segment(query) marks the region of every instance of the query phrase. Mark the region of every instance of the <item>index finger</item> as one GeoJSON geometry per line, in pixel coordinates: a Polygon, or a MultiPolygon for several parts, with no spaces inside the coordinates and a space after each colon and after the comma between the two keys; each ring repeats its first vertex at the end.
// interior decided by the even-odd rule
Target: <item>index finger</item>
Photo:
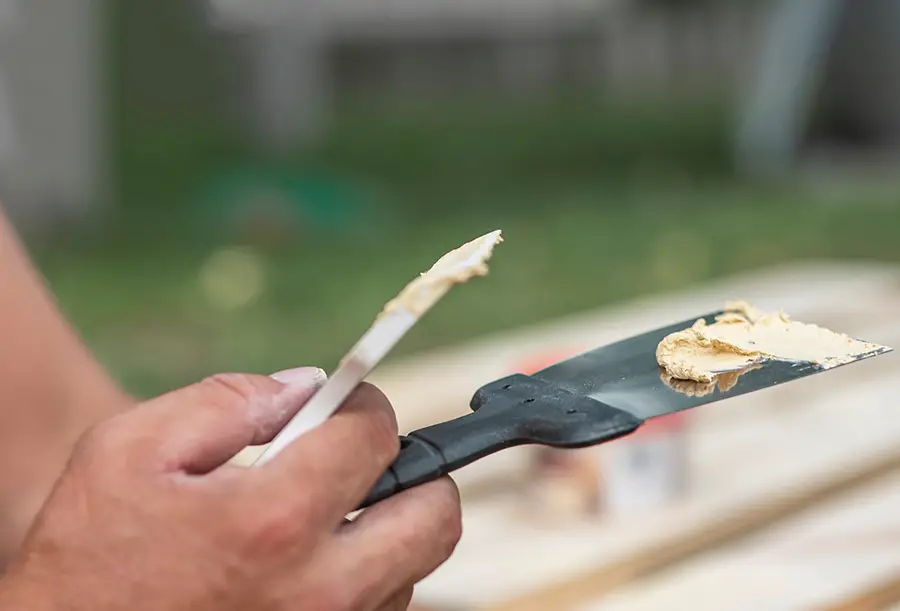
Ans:
{"type": "Polygon", "coordinates": [[[399,454],[398,424],[390,401],[375,387],[364,382],[355,390],[337,413],[320,426],[306,433],[269,462],[255,469],[255,478],[264,498],[282,503],[291,498],[310,512],[313,519],[318,519],[335,526],[362,502],[377,480],[399,454]]]}

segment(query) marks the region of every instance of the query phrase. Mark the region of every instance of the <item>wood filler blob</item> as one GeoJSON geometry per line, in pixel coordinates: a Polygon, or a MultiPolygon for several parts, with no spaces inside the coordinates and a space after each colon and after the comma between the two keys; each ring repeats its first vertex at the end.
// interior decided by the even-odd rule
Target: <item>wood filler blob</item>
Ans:
{"type": "Polygon", "coordinates": [[[711,382],[702,382],[675,378],[664,369],[660,370],[660,378],[665,385],[679,393],[692,397],[703,397],[711,394],[717,389],[723,393],[730,391],[737,383],[740,377],[746,373],[760,368],[760,364],[753,364],[748,367],[733,371],[725,372],[718,375],[711,382]]]}
{"type": "Polygon", "coordinates": [[[444,255],[427,271],[414,280],[394,299],[385,306],[380,316],[381,318],[402,308],[415,316],[421,316],[435,303],[455,285],[464,283],[474,277],[487,275],[488,271],[487,261],[491,258],[495,246],[503,241],[501,231],[497,230],[472,241],[444,255]]]}
{"type": "Polygon", "coordinates": [[[719,315],[713,324],[707,324],[704,319],[697,320],[692,327],[667,336],[658,345],[656,353],[657,361],[669,378],[711,384],[726,372],[743,372],[754,365],[770,360],[813,363],[826,369],[851,362],[862,356],[885,350],[882,346],[857,340],[815,325],[793,321],[784,312],[764,313],[744,301],[727,303],[723,314],[719,315]]]}

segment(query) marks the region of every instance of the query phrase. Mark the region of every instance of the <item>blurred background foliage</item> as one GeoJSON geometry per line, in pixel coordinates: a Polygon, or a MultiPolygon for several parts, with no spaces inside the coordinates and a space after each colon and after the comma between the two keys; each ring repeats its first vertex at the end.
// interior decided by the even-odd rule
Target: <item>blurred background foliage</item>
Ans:
{"type": "Polygon", "coordinates": [[[446,250],[499,226],[508,240],[497,253],[491,276],[451,295],[400,345],[399,354],[455,342],[656,291],[673,289],[728,273],[800,258],[840,256],[900,260],[900,209],[893,189],[818,189],[810,182],[746,183],[734,174],[731,141],[735,118],[727,98],[709,93],[625,100],[563,88],[539,99],[464,95],[405,101],[355,99],[338,103],[326,134],[309,149],[272,157],[259,154],[245,138],[232,100],[233,70],[218,51],[219,37],[197,36],[194,3],[160,0],[153,3],[109,2],[111,129],[115,189],[99,223],[34,243],[38,259],[64,307],[104,362],[138,395],[154,394],[216,371],[233,369],[268,372],[305,363],[331,368],[393,294],[446,250]]]}

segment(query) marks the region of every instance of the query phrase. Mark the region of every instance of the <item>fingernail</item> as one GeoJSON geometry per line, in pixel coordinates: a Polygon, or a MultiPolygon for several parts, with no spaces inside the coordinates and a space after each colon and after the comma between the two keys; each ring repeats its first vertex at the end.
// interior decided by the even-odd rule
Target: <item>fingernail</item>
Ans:
{"type": "Polygon", "coordinates": [[[327,373],[321,369],[313,367],[302,367],[298,368],[285,370],[271,375],[270,377],[283,384],[290,386],[312,386],[316,387],[321,386],[327,379],[327,373]]]}

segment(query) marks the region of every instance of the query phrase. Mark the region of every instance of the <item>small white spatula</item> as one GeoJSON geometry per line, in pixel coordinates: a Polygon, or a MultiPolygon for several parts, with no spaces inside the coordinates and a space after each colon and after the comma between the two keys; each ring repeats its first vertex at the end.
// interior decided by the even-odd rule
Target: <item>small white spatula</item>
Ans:
{"type": "Polygon", "coordinates": [[[497,230],[472,241],[445,255],[429,270],[414,280],[393,300],[387,304],[373,325],[343,359],[331,377],[253,462],[253,466],[260,466],[271,460],[302,435],[320,425],[333,415],[354,390],[428,310],[432,308],[454,286],[475,277],[487,274],[487,263],[496,245],[502,241],[501,231],[497,230]]]}

